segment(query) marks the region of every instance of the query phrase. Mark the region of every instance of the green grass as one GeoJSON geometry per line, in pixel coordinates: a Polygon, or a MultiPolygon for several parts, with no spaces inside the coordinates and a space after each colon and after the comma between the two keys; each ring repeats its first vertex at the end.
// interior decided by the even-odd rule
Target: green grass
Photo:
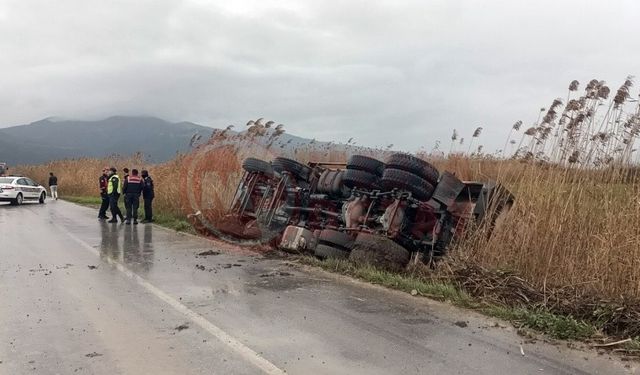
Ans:
{"type": "Polygon", "coordinates": [[[74,203],[86,206],[95,206],[97,209],[101,204],[101,198],[99,197],[90,197],[82,196],[78,197],[74,196],[65,196],[59,198],[73,203],[74,203]]]}
{"type": "Polygon", "coordinates": [[[636,337],[636,338],[629,342],[625,344],[625,349],[629,351],[629,352],[640,353],[640,337],[636,337]]]}
{"type": "Polygon", "coordinates": [[[371,283],[403,291],[408,293],[417,294],[435,299],[449,301],[457,305],[464,306],[468,306],[473,301],[466,293],[456,288],[451,284],[446,283],[423,280],[418,277],[389,272],[369,266],[357,266],[350,261],[332,259],[322,260],[312,257],[301,257],[300,261],[305,264],[322,268],[329,271],[351,276],[371,283]]]}
{"type": "Polygon", "coordinates": [[[319,260],[313,257],[305,256],[298,259],[301,263],[321,268],[328,271],[350,276],[364,281],[409,293],[449,302],[460,307],[469,308],[487,315],[511,322],[518,328],[527,328],[550,336],[557,339],[584,340],[589,338],[598,332],[597,326],[593,323],[577,320],[570,316],[556,314],[544,309],[501,306],[474,299],[467,293],[454,284],[443,281],[427,280],[411,274],[394,273],[377,269],[370,266],[361,266],[345,260],[337,260],[333,259],[319,260]]]}
{"type": "MultiPolygon", "coordinates": [[[[164,212],[160,210],[154,209],[154,223],[167,228],[186,233],[196,234],[196,232],[188,221],[176,214],[164,212]]],[[[101,198],[97,196],[96,197],[90,196],[66,196],[60,198],[67,201],[81,205],[98,209],[101,204],[101,198]]],[[[120,200],[119,205],[123,213],[125,212],[123,200],[120,200]]],[[[142,213],[142,209],[141,207],[138,214],[142,213]]]]}
{"type": "Polygon", "coordinates": [[[172,214],[160,212],[154,212],[154,223],[174,230],[180,232],[184,232],[192,234],[196,234],[195,230],[190,223],[183,218],[172,214]]]}
{"type": "Polygon", "coordinates": [[[489,305],[478,310],[484,313],[484,314],[509,321],[518,327],[524,327],[548,334],[553,338],[571,340],[584,340],[589,338],[596,334],[598,330],[596,326],[590,323],[578,320],[570,316],[558,315],[544,309],[526,308],[517,308],[493,305],[489,305]]]}

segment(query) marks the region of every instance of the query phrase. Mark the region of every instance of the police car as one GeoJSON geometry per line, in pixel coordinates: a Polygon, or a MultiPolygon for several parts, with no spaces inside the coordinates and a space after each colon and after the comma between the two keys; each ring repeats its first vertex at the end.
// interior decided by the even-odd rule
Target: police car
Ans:
{"type": "Polygon", "coordinates": [[[27,201],[44,203],[47,195],[46,189],[29,178],[17,176],[5,176],[0,178],[0,202],[10,202],[14,205],[20,205],[27,201]]]}

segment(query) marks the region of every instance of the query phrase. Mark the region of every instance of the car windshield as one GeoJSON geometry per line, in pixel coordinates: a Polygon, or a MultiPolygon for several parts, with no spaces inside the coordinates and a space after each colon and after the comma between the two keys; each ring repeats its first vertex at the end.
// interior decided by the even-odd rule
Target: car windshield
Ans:
{"type": "Polygon", "coordinates": [[[0,184],[8,184],[12,183],[15,179],[14,178],[0,177],[0,184]]]}

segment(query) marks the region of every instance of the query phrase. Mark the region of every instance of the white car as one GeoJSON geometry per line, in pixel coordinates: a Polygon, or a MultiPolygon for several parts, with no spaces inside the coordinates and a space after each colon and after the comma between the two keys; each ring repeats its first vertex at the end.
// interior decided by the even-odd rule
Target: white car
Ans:
{"type": "Polygon", "coordinates": [[[7,201],[14,205],[20,205],[27,201],[44,203],[47,195],[46,189],[29,178],[16,176],[8,176],[4,177],[0,177],[0,202],[7,201]]]}

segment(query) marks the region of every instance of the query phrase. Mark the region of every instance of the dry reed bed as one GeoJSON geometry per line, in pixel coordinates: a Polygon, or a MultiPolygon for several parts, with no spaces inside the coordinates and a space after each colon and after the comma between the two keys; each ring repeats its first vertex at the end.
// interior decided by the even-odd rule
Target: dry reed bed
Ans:
{"type": "MultiPolygon", "coordinates": [[[[569,84],[567,99],[554,99],[549,108],[541,108],[534,123],[528,127],[518,120],[510,129],[503,149],[492,155],[483,154],[480,147],[472,152],[471,143],[466,154],[456,153],[456,147],[464,142],[455,130],[452,136],[451,152],[445,157],[435,149],[421,156],[434,162],[440,169],[455,172],[461,179],[480,180],[495,179],[508,187],[517,197],[516,203],[505,224],[488,239],[483,230],[469,231],[470,235],[458,241],[457,252],[465,261],[493,269],[498,268],[517,271],[536,287],[544,291],[554,287],[568,288],[580,293],[615,298],[619,297],[640,298],[640,202],[635,144],[640,133],[640,102],[632,98],[633,77],[627,77],[614,93],[604,81],[593,79],[586,84],[581,94],[576,79],[569,84]]],[[[472,142],[481,134],[480,126],[471,137],[472,142]]]]}
{"type": "Polygon", "coordinates": [[[45,186],[48,180],[48,175],[51,171],[58,177],[60,196],[99,196],[98,180],[103,168],[113,166],[118,169],[118,173],[122,178],[122,169],[126,167],[130,169],[136,168],[140,170],[148,169],[154,180],[158,182],[155,204],[157,209],[174,214],[181,212],[179,205],[175,204],[175,197],[179,197],[181,192],[176,180],[182,165],[182,155],[166,163],[154,165],[144,161],[140,154],[129,157],[117,156],[101,159],[83,158],[54,161],[46,164],[38,165],[19,166],[14,169],[16,173],[27,175],[45,186]]]}
{"type": "Polygon", "coordinates": [[[506,161],[455,157],[435,163],[442,169],[454,172],[463,179],[476,180],[497,180],[509,188],[516,197],[516,202],[503,225],[488,239],[485,230],[468,231],[469,235],[459,240],[455,249],[457,256],[469,262],[489,268],[515,271],[541,289],[558,287],[573,288],[580,291],[605,297],[640,297],[640,191],[635,171],[627,168],[610,168],[602,170],[582,170],[510,160],[506,161]]]}

